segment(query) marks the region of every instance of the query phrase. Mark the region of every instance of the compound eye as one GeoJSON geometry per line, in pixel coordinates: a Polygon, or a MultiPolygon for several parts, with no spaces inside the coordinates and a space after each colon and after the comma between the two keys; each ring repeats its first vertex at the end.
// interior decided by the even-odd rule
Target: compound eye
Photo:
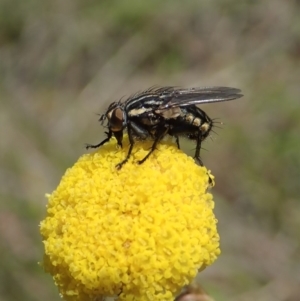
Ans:
{"type": "Polygon", "coordinates": [[[110,114],[108,114],[109,123],[110,125],[110,129],[113,131],[120,131],[123,129],[124,115],[123,110],[119,108],[115,108],[110,114]]]}

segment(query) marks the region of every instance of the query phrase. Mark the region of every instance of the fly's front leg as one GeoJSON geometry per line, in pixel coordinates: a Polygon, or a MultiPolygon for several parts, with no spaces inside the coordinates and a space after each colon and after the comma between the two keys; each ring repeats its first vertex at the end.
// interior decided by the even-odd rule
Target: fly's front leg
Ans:
{"type": "Polygon", "coordinates": [[[94,145],[92,144],[88,144],[84,145],[86,146],[86,149],[93,148],[97,148],[101,146],[110,140],[112,136],[112,132],[110,130],[109,132],[105,132],[105,133],[107,136],[107,138],[103,140],[103,141],[98,144],[94,145]]]}
{"type": "Polygon", "coordinates": [[[116,138],[118,146],[122,148],[123,134],[123,130],[116,132],[114,132],[114,137],[116,138]]]}
{"type": "Polygon", "coordinates": [[[134,144],[134,141],[132,129],[129,123],[128,125],[128,136],[130,145],[129,148],[128,152],[125,159],[116,165],[116,167],[119,171],[121,169],[123,165],[127,162],[130,157],[134,144]]]}

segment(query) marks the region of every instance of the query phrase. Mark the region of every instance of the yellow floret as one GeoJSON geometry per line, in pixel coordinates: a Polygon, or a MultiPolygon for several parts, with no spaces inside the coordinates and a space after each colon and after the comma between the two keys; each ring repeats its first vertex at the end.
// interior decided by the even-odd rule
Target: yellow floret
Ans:
{"type": "Polygon", "coordinates": [[[136,161],[142,159],[148,152],[152,142],[137,142],[130,160],[119,171],[114,166],[124,159],[129,146],[116,150],[116,141],[112,140],[94,153],[83,155],[73,167],[67,170],[56,190],[48,198],[47,216],[41,223],[41,232],[44,241],[45,251],[43,265],[46,271],[52,274],[63,298],[70,301],[99,300],[106,296],[118,296],[119,300],[173,300],[176,293],[185,285],[191,282],[199,270],[211,264],[219,254],[219,238],[216,227],[217,221],[213,213],[214,202],[211,194],[206,192],[209,185],[209,178],[207,169],[196,165],[192,159],[169,142],[162,142],[145,163],[137,166],[136,161]]]}

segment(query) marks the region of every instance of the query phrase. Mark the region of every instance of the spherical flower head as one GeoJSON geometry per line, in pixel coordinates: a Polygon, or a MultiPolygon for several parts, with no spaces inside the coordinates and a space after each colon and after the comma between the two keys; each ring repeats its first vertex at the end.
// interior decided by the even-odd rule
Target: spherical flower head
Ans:
{"type": "Polygon", "coordinates": [[[213,213],[214,202],[211,194],[207,192],[211,177],[206,168],[196,165],[193,159],[185,154],[170,142],[162,142],[150,157],[140,166],[135,161],[142,159],[148,152],[152,141],[136,143],[129,161],[119,171],[114,166],[125,158],[128,148],[116,149],[116,140],[112,140],[93,153],[83,155],[72,168],[67,170],[56,190],[48,197],[47,216],[41,223],[40,230],[43,237],[45,252],[43,263],[44,269],[52,275],[63,298],[70,301],[101,300],[107,296],[115,297],[119,300],[172,300],[183,286],[191,282],[198,272],[215,261],[220,252],[219,247],[219,238],[216,227],[217,221],[213,213]]]}

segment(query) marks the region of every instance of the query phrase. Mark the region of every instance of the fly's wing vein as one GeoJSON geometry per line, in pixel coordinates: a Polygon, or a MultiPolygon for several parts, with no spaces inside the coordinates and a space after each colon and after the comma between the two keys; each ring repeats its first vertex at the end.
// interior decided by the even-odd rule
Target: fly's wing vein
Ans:
{"type": "Polygon", "coordinates": [[[242,97],[241,90],[235,88],[225,87],[206,87],[202,88],[178,89],[174,89],[171,93],[163,94],[160,97],[164,99],[163,103],[159,106],[158,111],[161,112],[165,110],[169,110],[171,108],[181,107],[200,104],[219,102],[233,100],[242,97]]]}

